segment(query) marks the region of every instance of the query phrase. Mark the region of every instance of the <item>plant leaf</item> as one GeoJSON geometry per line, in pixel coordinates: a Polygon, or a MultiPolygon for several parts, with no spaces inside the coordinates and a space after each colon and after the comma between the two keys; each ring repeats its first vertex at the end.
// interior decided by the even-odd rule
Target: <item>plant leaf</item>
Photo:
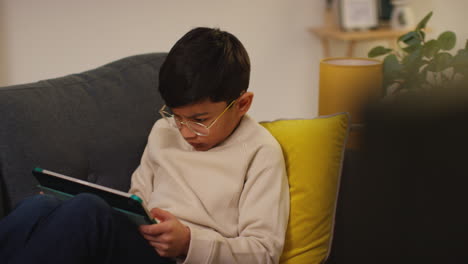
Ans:
{"type": "Polygon", "coordinates": [[[393,73],[398,72],[402,70],[402,66],[399,62],[396,56],[397,55],[391,54],[387,56],[386,56],[383,62],[383,64],[384,72],[393,73]]]}
{"type": "Polygon", "coordinates": [[[456,36],[454,32],[450,31],[446,31],[442,33],[441,33],[438,38],[439,45],[442,50],[450,50],[455,46],[456,42],[456,36]]]}
{"type": "Polygon", "coordinates": [[[452,64],[456,72],[462,72],[466,69],[468,69],[468,50],[462,49],[460,50],[459,50],[457,54],[453,57],[452,64]]]}
{"type": "Polygon", "coordinates": [[[432,72],[436,72],[437,70],[437,66],[435,62],[436,61],[432,61],[432,62],[428,64],[428,66],[424,69],[427,71],[432,72]]]}
{"type": "Polygon", "coordinates": [[[397,81],[395,80],[403,79],[404,81],[404,72],[402,72],[403,67],[399,62],[395,54],[390,54],[384,58],[383,65],[383,72],[384,77],[383,80],[383,84],[386,90],[390,85],[391,85],[397,81]]]}
{"type": "Polygon", "coordinates": [[[420,31],[416,31],[419,32],[420,36],[420,37],[422,40],[423,42],[425,40],[426,34],[424,31],[418,30],[420,31]]]}
{"type": "Polygon", "coordinates": [[[428,77],[428,68],[429,68],[427,64],[426,67],[423,67],[420,73],[423,79],[423,80],[427,81],[428,77]]]}
{"type": "Polygon", "coordinates": [[[417,43],[419,44],[411,45],[413,46],[408,46],[404,48],[401,48],[407,53],[411,53],[422,47],[421,44],[417,43]]]}
{"type": "Polygon", "coordinates": [[[442,71],[450,67],[451,67],[451,62],[453,57],[451,54],[444,52],[443,53],[439,53],[434,56],[434,58],[433,62],[435,65],[435,71],[438,72],[442,71]]]}
{"type": "Polygon", "coordinates": [[[423,51],[423,55],[428,58],[430,58],[434,57],[436,53],[441,49],[437,40],[431,40],[424,44],[423,51]]]}
{"type": "Polygon", "coordinates": [[[400,42],[401,41],[410,46],[418,44],[421,44],[422,40],[420,35],[415,31],[411,31],[399,37],[398,42],[400,42]]]}
{"type": "Polygon", "coordinates": [[[452,64],[457,65],[464,65],[468,66],[468,50],[460,49],[456,55],[455,55],[453,59],[452,64]]]}
{"type": "Polygon", "coordinates": [[[385,55],[394,50],[390,49],[389,49],[382,46],[379,46],[375,47],[369,51],[368,56],[370,58],[379,57],[377,56],[385,55]]]}
{"type": "Polygon", "coordinates": [[[415,30],[417,31],[422,29],[425,28],[427,23],[431,17],[433,13],[432,11],[428,13],[418,24],[415,30]]]}
{"type": "Polygon", "coordinates": [[[415,50],[407,56],[404,59],[403,57],[402,63],[408,67],[408,66],[411,67],[418,61],[421,61],[422,63],[421,45],[420,48],[415,50]]]}

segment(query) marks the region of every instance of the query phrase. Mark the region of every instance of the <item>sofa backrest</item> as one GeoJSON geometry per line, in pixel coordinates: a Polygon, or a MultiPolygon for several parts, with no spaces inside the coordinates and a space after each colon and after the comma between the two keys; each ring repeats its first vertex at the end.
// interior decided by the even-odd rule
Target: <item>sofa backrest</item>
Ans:
{"type": "Polygon", "coordinates": [[[129,187],[131,175],[138,165],[149,133],[154,123],[159,117],[158,110],[163,104],[158,91],[158,76],[160,67],[167,53],[152,53],[125,58],[86,72],[34,83],[0,88],[0,190],[4,213],[9,210],[19,201],[25,197],[38,192],[36,181],[30,172],[36,166],[117,189],[127,191],[129,187]]]}

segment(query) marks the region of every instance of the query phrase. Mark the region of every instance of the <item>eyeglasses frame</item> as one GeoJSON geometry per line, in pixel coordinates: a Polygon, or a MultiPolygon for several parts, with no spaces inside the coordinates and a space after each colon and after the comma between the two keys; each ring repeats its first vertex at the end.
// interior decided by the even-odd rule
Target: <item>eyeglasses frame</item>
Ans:
{"type": "Polygon", "coordinates": [[[227,110],[231,108],[237,100],[238,99],[235,99],[224,109],[222,113],[217,116],[208,126],[199,122],[189,121],[179,121],[175,119],[174,115],[167,112],[164,110],[168,107],[166,105],[162,105],[164,106],[159,110],[160,115],[167,121],[171,123],[169,119],[169,118],[173,118],[176,123],[176,126],[180,131],[181,127],[177,126],[177,122],[178,122],[182,125],[186,125],[189,129],[190,131],[199,136],[208,136],[210,131],[210,128],[222,117],[227,110]],[[205,134],[195,131],[191,125],[189,124],[195,124],[205,128],[208,132],[209,133],[205,134]]]}

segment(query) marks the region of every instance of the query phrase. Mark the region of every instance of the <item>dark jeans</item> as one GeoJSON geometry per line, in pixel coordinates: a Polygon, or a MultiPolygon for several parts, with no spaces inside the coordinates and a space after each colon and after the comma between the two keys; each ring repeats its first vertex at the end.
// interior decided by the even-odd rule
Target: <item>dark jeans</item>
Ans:
{"type": "Polygon", "coordinates": [[[139,233],[136,225],[127,219],[125,215],[114,210],[104,201],[99,197],[89,194],[80,194],[69,200],[63,202],[46,195],[38,195],[27,199],[21,202],[14,211],[0,221],[0,262],[13,264],[22,263],[119,263],[175,263],[172,260],[160,257],[157,253],[139,233]]]}

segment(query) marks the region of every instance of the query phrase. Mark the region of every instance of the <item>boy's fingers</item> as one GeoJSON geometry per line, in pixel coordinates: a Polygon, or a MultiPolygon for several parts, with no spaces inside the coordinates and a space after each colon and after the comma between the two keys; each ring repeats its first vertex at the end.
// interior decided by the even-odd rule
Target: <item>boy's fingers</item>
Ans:
{"type": "Polygon", "coordinates": [[[159,208],[153,208],[151,211],[151,215],[155,218],[163,222],[164,221],[165,221],[172,218],[173,216],[172,214],[167,211],[163,210],[159,208]]]}
{"type": "Polygon", "coordinates": [[[142,235],[147,241],[152,242],[159,242],[159,240],[157,236],[148,235],[144,233],[142,233],[142,235]]]}
{"type": "Polygon", "coordinates": [[[166,226],[161,223],[160,224],[146,225],[141,225],[139,228],[141,233],[142,232],[144,234],[155,236],[159,235],[165,232],[166,230],[166,226]]]}
{"type": "Polygon", "coordinates": [[[162,251],[166,251],[170,249],[170,248],[167,244],[163,243],[155,242],[149,242],[151,246],[152,246],[157,249],[162,251]]]}

